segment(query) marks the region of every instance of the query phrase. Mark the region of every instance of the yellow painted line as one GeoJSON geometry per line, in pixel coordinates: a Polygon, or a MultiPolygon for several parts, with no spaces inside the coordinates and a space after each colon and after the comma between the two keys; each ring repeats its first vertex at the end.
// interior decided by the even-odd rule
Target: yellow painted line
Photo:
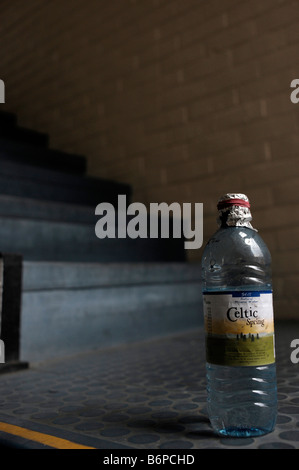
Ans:
{"type": "Polygon", "coordinates": [[[17,436],[52,447],[59,449],[94,449],[94,448],[75,443],[65,439],[60,438],[50,435],[30,430],[29,429],[1,422],[0,421],[0,431],[13,435],[17,436]]]}

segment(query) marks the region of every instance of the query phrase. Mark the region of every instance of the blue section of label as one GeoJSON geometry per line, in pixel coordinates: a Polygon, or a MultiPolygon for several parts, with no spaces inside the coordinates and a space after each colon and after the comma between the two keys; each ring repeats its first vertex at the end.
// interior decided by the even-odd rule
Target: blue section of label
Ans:
{"type": "Polygon", "coordinates": [[[244,298],[251,297],[260,297],[261,294],[272,294],[272,290],[251,291],[228,291],[224,290],[222,291],[203,291],[204,296],[205,295],[232,295],[232,297],[244,298]]]}

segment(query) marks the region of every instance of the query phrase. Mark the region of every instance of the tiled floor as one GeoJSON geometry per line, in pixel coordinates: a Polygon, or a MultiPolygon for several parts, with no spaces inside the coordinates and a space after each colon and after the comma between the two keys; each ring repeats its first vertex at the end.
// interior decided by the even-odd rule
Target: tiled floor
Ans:
{"type": "MultiPolygon", "coordinates": [[[[205,365],[202,330],[173,337],[101,351],[93,352],[33,366],[27,370],[0,375],[0,421],[101,449],[178,449],[227,448],[299,448],[299,364],[293,364],[290,359],[291,350],[290,345],[291,340],[299,337],[299,323],[276,325],[276,341],[279,406],[278,422],[274,432],[258,438],[220,438],[213,434],[205,410],[205,365]]],[[[0,443],[27,448],[41,448],[45,445],[26,439],[0,432],[0,443]]]]}

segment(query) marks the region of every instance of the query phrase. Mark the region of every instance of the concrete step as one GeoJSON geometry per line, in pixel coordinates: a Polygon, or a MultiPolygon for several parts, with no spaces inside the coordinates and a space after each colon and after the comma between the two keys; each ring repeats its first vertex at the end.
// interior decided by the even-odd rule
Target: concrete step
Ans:
{"type": "Polygon", "coordinates": [[[1,139],[7,139],[13,142],[18,142],[21,144],[27,144],[38,147],[43,148],[47,148],[49,144],[49,138],[48,134],[43,133],[19,126],[14,126],[3,124],[5,125],[0,125],[0,135],[1,139]]]}
{"type": "Polygon", "coordinates": [[[80,155],[70,154],[53,149],[49,149],[49,138],[48,134],[39,132],[34,130],[17,125],[17,118],[13,113],[3,112],[0,111],[0,160],[3,160],[22,163],[70,173],[79,174],[84,174],[86,170],[86,158],[80,155]]]}
{"type": "Polygon", "coordinates": [[[122,239],[110,239],[106,238],[101,240],[95,236],[95,225],[99,217],[95,215],[95,207],[89,207],[78,205],[48,202],[31,199],[0,195],[0,244],[2,252],[22,254],[24,260],[45,261],[92,262],[142,262],[185,261],[184,239],[149,239],[132,239],[128,238],[122,239]]]}
{"type": "MultiPolygon", "coordinates": [[[[46,144],[42,145],[42,143],[32,143],[28,136],[28,141],[23,142],[14,135],[16,131],[9,133],[0,128],[0,160],[5,161],[18,162],[24,165],[31,165],[56,171],[66,172],[72,174],[84,174],[86,170],[86,158],[83,156],[75,154],[71,154],[53,149],[46,148],[46,144]]],[[[30,131],[33,135],[32,140],[33,142],[35,138],[38,142],[38,138],[34,135],[34,131],[26,130],[26,135],[30,136],[30,131]]],[[[21,131],[24,135],[25,131],[21,131]]],[[[21,132],[19,128],[19,135],[21,132]]]]}
{"type": "Polygon", "coordinates": [[[93,206],[94,208],[101,202],[111,202],[114,206],[117,202],[118,194],[126,194],[129,201],[131,194],[131,189],[129,185],[120,183],[114,181],[91,177],[65,173],[35,166],[28,165],[2,160],[0,167],[0,194],[42,200],[93,206]]]}
{"type": "Polygon", "coordinates": [[[163,336],[195,328],[201,325],[201,294],[200,279],[201,271],[198,265],[183,263],[120,263],[103,264],[24,262],[23,269],[22,317],[21,328],[21,360],[35,362],[85,351],[163,336]]]}

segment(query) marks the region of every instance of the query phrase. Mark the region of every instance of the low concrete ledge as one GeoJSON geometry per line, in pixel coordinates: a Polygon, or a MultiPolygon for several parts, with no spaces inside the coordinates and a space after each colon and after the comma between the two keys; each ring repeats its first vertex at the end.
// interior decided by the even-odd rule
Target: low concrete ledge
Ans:
{"type": "Polygon", "coordinates": [[[44,263],[24,262],[21,341],[21,357],[34,362],[85,351],[163,336],[195,328],[202,324],[201,305],[200,266],[184,263],[140,263],[126,264],[44,263]]]}

